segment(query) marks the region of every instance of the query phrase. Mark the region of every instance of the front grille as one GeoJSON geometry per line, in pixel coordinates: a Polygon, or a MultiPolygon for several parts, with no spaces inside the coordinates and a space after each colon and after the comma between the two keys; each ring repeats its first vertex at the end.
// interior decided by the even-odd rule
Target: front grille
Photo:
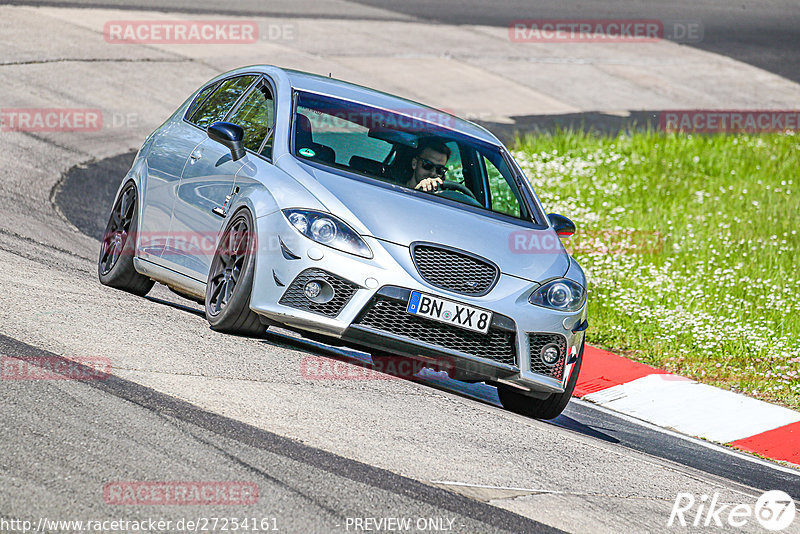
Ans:
{"type": "Polygon", "coordinates": [[[441,347],[513,366],[516,366],[516,338],[515,333],[490,327],[487,334],[473,332],[446,324],[412,315],[406,312],[406,303],[377,296],[369,304],[366,312],[357,319],[356,323],[409,339],[424,342],[441,347]]]}
{"type": "Polygon", "coordinates": [[[359,287],[344,279],[320,269],[312,268],[301,272],[293,281],[280,299],[279,304],[296,308],[316,313],[330,317],[336,317],[354,294],[359,287]],[[310,300],[304,295],[304,286],[310,281],[316,279],[323,280],[332,286],[335,292],[334,297],[326,303],[317,303],[310,300]]]}
{"type": "Polygon", "coordinates": [[[531,369],[532,372],[550,377],[560,381],[563,377],[565,363],[567,346],[566,339],[563,335],[558,334],[540,333],[528,333],[529,338],[531,369]],[[550,344],[555,344],[558,348],[560,355],[558,360],[552,365],[546,364],[541,358],[541,349],[550,344]]]}
{"type": "Polygon", "coordinates": [[[497,266],[485,259],[462,251],[424,244],[416,244],[411,247],[412,258],[419,273],[427,282],[434,286],[451,291],[472,296],[479,296],[487,294],[494,286],[499,276],[499,270],[497,266]]]}

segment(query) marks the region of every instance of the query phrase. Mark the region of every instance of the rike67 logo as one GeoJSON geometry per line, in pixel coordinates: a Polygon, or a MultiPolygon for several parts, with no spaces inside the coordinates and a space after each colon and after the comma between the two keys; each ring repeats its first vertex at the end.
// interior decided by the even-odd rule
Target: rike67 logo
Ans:
{"type": "Polygon", "coordinates": [[[772,531],[782,531],[792,524],[796,514],[795,504],[792,498],[785,492],[778,490],[772,490],[765,493],[756,501],[755,505],[720,502],[720,494],[714,493],[712,497],[704,494],[697,498],[689,493],[678,493],[667,524],[668,527],[680,526],[707,527],[715,527],[724,528],[727,532],[731,527],[742,528],[752,523],[753,518],[765,529],[772,531]]]}

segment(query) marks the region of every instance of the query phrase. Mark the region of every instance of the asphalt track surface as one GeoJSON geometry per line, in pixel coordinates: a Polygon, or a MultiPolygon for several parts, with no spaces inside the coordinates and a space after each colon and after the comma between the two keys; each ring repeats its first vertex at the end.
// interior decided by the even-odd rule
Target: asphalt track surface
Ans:
{"type": "MultiPolygon", "coordinates": [[[[476,24],[506,27],[516,19],[655,19],[672,22],[699,22],[704,30],[699,42],[686,42],[690,46],[730,57],[774,73],[800,83],[800,3],[788,0],[747,0],[732,2],[725,0],[653,0],[646,2],[631,2],[627,0],[603,0],[588,2],[584,0],[547,0],[532,2],[525,0],[441,0],[436,2],[424,0],[354,0],[359,4],[401,14],[421,20],[436,21],[448,24],[476,24]]],[[[120,9],[144,9],[157,11],[250,16],[284,16],[295,15],[370,20],[360,13],[344,11],[319,11],[312,0],[300,0],[296,2],[260,2],[256,0],[245,0],[223,5],[212,0],[142,0],[135,2],[120,0],[102,0],[95,2],[78,2],[67,0],[10,0],[3,4],[84,7],[106,7],[120,9]]]]}
{"type": "Polygon", "coordinates": [[[686,42],[691,46],[733,58],[796,81],[800,80],[800,3],[785,1],[748,1],[732,2],[725,0],[657,0],[645,2],[633,2],[625,0],[603,0],[592,2],[577,0],[548,0],[533,2],[522,0],[503,0],[496,2],[483,2],[479,0],[430,2],[415,0],[404,2],[392,2],[388,0],[357,0],[362,4],[401,12],[408,15],[432,19],[451,24],[482,24],[506,27],[514,20],[525,19],[650,19],[675,22],[699,22],[703,30],[703,37],[697,42],[686,42]]]}
{"type": "MultiPolygon", "coordinates": [[[[53,382],[43,385],[23,381],[0,388],[0,404],[4,411],[5,440],[30,444],[17,452],[3,470],[18,474],[8,488],[0,512],[7,521],[15,516],[8,508],[24,507],[24,501],[41,500],[66,505],[62,511],[51,507],[51,513],[76,519],[111,517],[130,520],[153,515],[145,505],[120,507],[101,499],[101,489],[110,480],[128,480],[121,473],[151,481],[159,473],[185,481],[242,480],[257,484],[262,507],[248,509],[246,517],[274,519],[281,532],[327,532],[347,530],[346,517],[386,517],[447,518],[454,532],[561,532],[555,529],[495,507],[379,469],[322,451],[196,407],[112,375],[107,380],[53,382]]],[[[0,335],[0,355],[13,354],[16,359],[37,358],[60,359],[56,355],[0,335]]],[[[231,517],[231,510],[187,506],[171,513],[160,511],[158,517],[176,522],[183,518],[231,517]]]]}
{"type": "MultiPolygon", "coordinates": [[[[507,27],[515,20],[585,20],[589,19],[658,20],[665,24],[665,35],[669,38],[669,28],[694,26],[701,28],[699,37],[675,40],[689,46],[735,59],[796,82],[800,82],[800,3],[795,0],[745,0],[732,3],[726,0],[654,0],[646,2],[630,2],[626,0],[603,0],[588,2],[581,0],[546,0],[533,3],[526,0],[503,0],[487,2],[480,0],[446,0],[438,1],[414,0],[399,2],[388,0],[355,0],[345,7],[307,0],[262,2],[258,0],[244,0],[222,5],[212,0],[140,0],[136,2],[121,0],[101,0],[90,2],[78,2],[70,0],[11,0],[2,3],[15,5],[106,8],[236,16],[303,17],[352,20],[414,20],[455,25],[480,25],[507,27]],[[381,10],[367,13],[352,8],[353,4],[381,10]]],[[[538,115],[522,114],[513,116],[514,125],[488,120],[475,120],[507,142],[519,133],[569,128],[592,130],[612,135],[624,131],[658,128],[660,110],[631,110],[628,116],[595,112],[538,115]]],[[[430,77],[421,64],[421,80],[430,77]]]]}

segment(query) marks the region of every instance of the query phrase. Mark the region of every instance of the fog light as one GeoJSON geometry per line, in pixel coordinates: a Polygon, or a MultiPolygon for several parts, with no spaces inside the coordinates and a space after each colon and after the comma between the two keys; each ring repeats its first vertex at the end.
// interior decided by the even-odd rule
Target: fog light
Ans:
{"type": "Polygon", "coordinates": [[[322,290],[321,284],[315,281],[309,281],[304,287],[304,294],[308,299],[313,300],[317,298],[320,294],[322,290]]]}
{"type": "Polygon", "coordinates": [[[548,365],[554,365],[558,360],[560,356],[560,352],[557,346],[553,344],[549,344],[542,348],[541,353],[541,358],[544,363],[548,365]]]}
{"type": "Polygon", "coordinates": [[[335,296],[335,290],[326,280],[318,278],[308,281],[303,288],[303,292],[306,298],[312,302],[318,304],[324,304],[331,301],[335,296]]]}

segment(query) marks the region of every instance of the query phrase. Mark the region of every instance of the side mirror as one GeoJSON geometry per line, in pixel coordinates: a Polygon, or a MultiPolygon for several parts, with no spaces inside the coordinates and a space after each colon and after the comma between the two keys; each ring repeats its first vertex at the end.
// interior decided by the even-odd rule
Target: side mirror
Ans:
{"type": "Polygon", "coordinates": [[[559,237],[563,238],[573,236],[576,230],[576,226],[571,220],[564,216],[557,214],[548,214],[548,219],[559,237]]]}
{"type": "Polygon", "coordinates": [[[209,126],[207,131],[209,138],[225,146],[231,150],[232,160],[235,161],[242,158],[245,154],[245,150],[243,144],[244,130],[238,125],[226,122],[215,122],[209,126]]]}

